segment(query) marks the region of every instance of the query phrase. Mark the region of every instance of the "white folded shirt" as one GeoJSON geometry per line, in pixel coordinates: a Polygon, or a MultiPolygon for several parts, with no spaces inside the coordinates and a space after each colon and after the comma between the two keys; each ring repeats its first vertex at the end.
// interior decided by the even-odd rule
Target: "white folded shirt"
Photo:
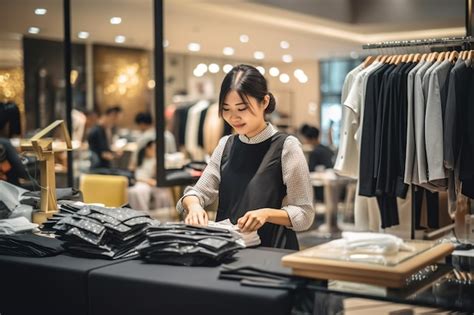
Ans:
{"type": "Polygon", "coordinates": [[[233,225],[228,218],[227,220],[218,221],[220,222],[209,221],[208,225],[212,227],[224,228],[232,232],[239,237],[242,241],[240,244],[246,247],[250,247],[260,245],[261,241],[257,231],[252,232],[248,233],[242,233],[237,225],[233,225]]]}
{"type": "Polygon", "coordinates": [[[0,234],[13,234],[27,232],[37,229],[38,225],[39,224],[32,223],[27,219],[24,217],[18,217],[16,218],[8,219],[4,219],[0,220],[0,234]]]}
{"type": "Polygon", "coordinates": [[[342,247],[349,252],[353,253],[376,254],[389,255],[398,253],[400,251],[415,251],[412,247],[406,245],[402,239],[393,235],[377,233],[342,232],[342,239],[331,242],[335,247],[342,247]]]}

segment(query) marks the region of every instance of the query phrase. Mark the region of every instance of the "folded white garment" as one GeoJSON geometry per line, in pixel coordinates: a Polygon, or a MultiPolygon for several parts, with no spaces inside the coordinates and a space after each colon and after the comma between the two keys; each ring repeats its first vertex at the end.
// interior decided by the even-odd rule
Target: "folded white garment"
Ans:
{"type": "Polygon", "coordinates": [[[0,220],[0,234],[13,234],[27,232],[35,230],[38,226],[38,224],[32,223],[27,219],[24,217],[18,217],[16,218],[8,219],[4,219],[0,220]]]}
{"type": "Polygon", "coordinates": [[[331,242],[332,245],[336,247],[343,248],[347,251],[352,253],[388,255],[395,254],[401,251],[415,251],[412,247],[406,245],[402,239],[393,235],[376,233],[375,233],[342,232],[342,239],[331,242]]]}
{"type": "Polygon", "coordinates": [[[261,244],[261,241],[257,231],[252,232],[248,233],[242,233],[237,225],[233,225],[228,218],[227,220],[218,221],[220,222],[209,221],[208,225],[212,227],[224,228],[232,232],[240,238],[241,240],[238,241],[239,244],[244,246],[247,247],[257,246],[261,244]]]}

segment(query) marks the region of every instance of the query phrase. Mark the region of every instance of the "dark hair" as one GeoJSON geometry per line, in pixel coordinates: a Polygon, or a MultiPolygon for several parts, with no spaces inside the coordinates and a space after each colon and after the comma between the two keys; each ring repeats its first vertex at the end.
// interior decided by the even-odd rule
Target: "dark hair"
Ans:
{"type": "Polygon", "coordinates": [[[142,124],[151,125],[153,121],[151,114],[147,112],[140,112],[142,113],[138,113],[135,117],[135,123],[138,124],[142,124]]]}
{"type": "Polygon", "coordinates": [[[123,111],[121,106],[117,105],[118,106],[113,106],[106,109],[105,114],[105,115],[116,114],[121,113],[123,111]]]}
{"type": "Polygon", "coordinates": [[[261,103],[266,95],[269,95],[270,99],[269,103],[264,113],[271,113],[275,110],[276,104],[274,96],[268,91],[266,79],[263,76],[255,67],[248,65],[242,64],[236,66],[230,71],[226,75],[221,85],[219,100],[219,115],[222,115],[224,99],[230,91],[235,91],[238,93],[242,100],[248,100],[248,96],[254,97],[257,101],[261,103]]]}
{"type": "Polygon", "coordinates": [[[305,137],[309,139],[318,139],[320,131],[319,130],[317,127],[311,126],[307,124],[304,124],[300,129],[300,133],[305,137]]]}
{"type": "Polygon", "coordinates": [[[141,166],[144,160],[146,151],[155,141],[156,140],[151,140],[147,142],[145,146],[140,149],[137,156],[137,166],[141,166]]]}

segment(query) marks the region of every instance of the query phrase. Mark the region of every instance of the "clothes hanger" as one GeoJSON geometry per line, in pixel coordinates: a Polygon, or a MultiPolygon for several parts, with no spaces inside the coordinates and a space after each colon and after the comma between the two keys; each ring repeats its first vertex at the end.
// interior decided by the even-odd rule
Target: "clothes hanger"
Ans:
{"type": "Polygon", "coordinates": [[[444,51],[440,53],[439,54],[437,58],[437,61],[440,62],[443,60],[444,60],[445,56],[446,53],[444,51]]]}
{"type": "Polygon", "coordinates": [[[366,68],[375,61],[375,57],[371,55],[369,56],[364,60],[363,64],[363,68],[366,68]]]}
{"type": "Polygon", "coordinates": [[[401,62],[406,63],[408,61],[409,55],[410,54],[404,54],[401,60],[401,62]]]}
{"type": "Polygon", "coordinates": [[[420,62],[421,60],[422,54],[418,53],[416,53],[413,58],[414,61],[416,62],[420,62]]]}
{"type": "Polygon", "coordinates": [[[451,62],[454,62],[458,57],[459,59],[459,52],[458,52],[455,50],[453,50],[449,56],[449,59],[447,59],[451,62]]]}

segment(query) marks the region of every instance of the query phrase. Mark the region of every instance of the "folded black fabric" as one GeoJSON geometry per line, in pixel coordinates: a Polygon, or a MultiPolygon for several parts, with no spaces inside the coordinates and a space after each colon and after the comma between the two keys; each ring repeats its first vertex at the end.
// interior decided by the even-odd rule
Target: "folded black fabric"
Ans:
{"type": "Polygon", "coordinates": [[[62,246],[63,242],[57,239],[29,233],[26,234],[0,235],[0,254],[3,255],[23,256],[30,257],[44,257],[57,255],[64,251],[62,246]]]}
{"type": "Polygon", "coordinates": [[[229,260],[238,250],[243,248],[243,245],[239,242],[239,238],[228,230],[211,227],[202,227],[192,226],[180,223],[168,223],[149,227],[147,234],[147,242],[139,247],[140,255],[146,262],[191,266],[203,265],[210,266],[215,266],[229,260]]]}
{"type": "Polygon", "coordinates": [[[60,239],[64,241],[64,248],[68,252],[76,256],[110,259],[117,259],[128,257],[138,256],[137,247],[143,244],[146,240],[146,230],[153,224],[159,224],[159,222],[152,220],[145,212],[124,208],[107,208],[90,205],[79,205],[71,203],[60,204],[60,211],[56,214],[42,226],[42,230],[56,233],[60,239]]]}

